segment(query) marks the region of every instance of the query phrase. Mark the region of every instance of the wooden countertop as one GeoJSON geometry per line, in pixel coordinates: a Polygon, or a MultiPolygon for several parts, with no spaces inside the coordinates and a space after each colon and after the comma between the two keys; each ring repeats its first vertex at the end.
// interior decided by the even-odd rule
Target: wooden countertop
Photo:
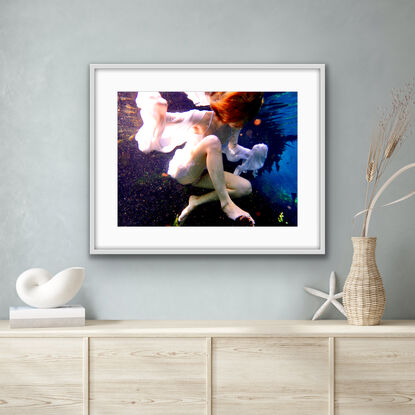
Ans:
{"type": "Polygon", "coordinates": [[[25,329],[9,329],[9,320],[0,320],[0,337],[415,337],[415,320],[395,320],[383,321],[381,325],[360,327],[348,325],[345,320],[321,320],[317,321],[295,320],[238,320],[234,321],[222,320],[213,321],[205,320],[198,321],[188,320],[87,320],[85,327],[73,328],[47,328],[25,329]]]}

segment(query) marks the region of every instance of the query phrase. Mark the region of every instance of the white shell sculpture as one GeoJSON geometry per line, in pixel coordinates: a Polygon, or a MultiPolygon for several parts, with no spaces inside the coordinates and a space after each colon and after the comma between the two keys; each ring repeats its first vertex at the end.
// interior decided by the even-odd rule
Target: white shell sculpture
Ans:
{"type": "Polygon", "coordinates": [[[16,282],[16,287],[17,293],[21,300],[30,306],[38,308],[50,308],[63,306],[74,297],[79,290],[83,282],[84,278],[85,269],[81,267],[72,267],[64,270],[53,276],[47,270],[39,268],[34,268],[27,270],[20,275],[16,282]]]}

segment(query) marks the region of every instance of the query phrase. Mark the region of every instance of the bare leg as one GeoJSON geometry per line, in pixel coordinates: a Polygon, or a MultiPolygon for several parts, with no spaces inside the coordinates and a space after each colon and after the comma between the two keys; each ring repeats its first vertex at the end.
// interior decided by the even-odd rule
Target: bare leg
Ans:
{"type": "MultiPolygon", "coordinates": [[[[228,172],[224,172],[226,188],[229,195],[232,199],[249,195],[253,190],[249,181],[241,177],[232,174],[228,172]]],[[[217,192],[215,190],[200,196],[196,196],[194,195],[190,196],[188,206],[184,209],[179,217],[179,221],[184,221],[190,213],[192,211],[198,206],[206,203],[219,200],[217,192]]],[[[213,184],[208,174],[205,174],[198,182],[193,184],[193,186],[209,189],[214,189],[213,184]]],[[[254,224],[254,221],[248,213],[237,207],[239,210],[232,210],[231,214],[236,216],[230,218],[235,219],[241,216],[246,217],[254,224]]],[[[225,206],[224,212],[227,214],[225,206]]]]}
{"type": "MultiPolygon", "coordinates": [[[[207,187],[215,189],[209,197],[207,194],[204,202],[219,199],[222,209],[229,218],[234,220],[241,216],[250,218],[253,221],[249,214],[241,209],[232,201],[225,183],[225,176],[223,168],[222,155],[222,149],[220,140],[214,134],[206,137],[193,149],[191,158],[192,166],[188,171],[186,176],[181,177],[179,181],[183,184],[189,184],[204,185],[200,178],[203,171],[206,167],[208,171],[210,182],[207,187]]],[[[238,186],[233,187],[228,190],[236,190],[238,186]]],[[[187,216],[186,212],[183,212],[183,219],[187,216]]]]}

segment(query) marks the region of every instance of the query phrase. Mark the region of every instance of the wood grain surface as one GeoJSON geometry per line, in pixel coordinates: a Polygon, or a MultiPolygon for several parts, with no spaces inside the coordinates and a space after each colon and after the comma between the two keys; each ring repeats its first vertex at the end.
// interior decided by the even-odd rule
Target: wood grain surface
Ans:
{"type": "Polygon", "coordinates": [[[118,339],[92,338],[90,342],[90,414],[95,415],[115,414],[166,415],[205,415],[207,403],[206,396],[206,362],[207,358],[206,339],[178,339],[146,338],[134,339],[130,338],[118,339]]]}
{"type": "Polygon", "coordinates": [[[387,321],[376,327],[354,327],[338,321],[305,322],[287,321],[155,321],[90,321],[84,328],[11,329],[0,321],[0,415],[119,415],[123,414],[158,415],[316,415],[415,415],[415,321],[387,321]]]}
{"type": "Polygon", "coordinates": [[[415,320],[404,320],[382,321],[381,325],[368,327],[347,325],[347,321],[331,320],[310,321],[280,320],[184,320],[177,321],[171,320],[88,320],[83,328],[62,328],[10,329],[8,320],[0,320],[0,337],[112,337],[181,337],[227,337],[324,337],[415,337],[415,320]]]}
{"type": "Polygon", "coordinates": [[[83,410],[82,403],[82,340],[58,338],[49,339],[1,338],[0,343],[0,415],[81,415],[83,410]]]}
{"type": "Polygon", "coordinates": [[[335,355],[335,383],[336,415],[415,415],[415,339],[346,339],[340,338],[336,340],[335,355]]]}
{"type": "Polygon", "coordinates": [[[213,339],[212,383],[213,415],[250,415],[254,414],[269,415],[320,415],[328,413],[328,386],[329,382],[328,361],[328,339],[288,338],[248,338],[242,339],[213,339]]]}

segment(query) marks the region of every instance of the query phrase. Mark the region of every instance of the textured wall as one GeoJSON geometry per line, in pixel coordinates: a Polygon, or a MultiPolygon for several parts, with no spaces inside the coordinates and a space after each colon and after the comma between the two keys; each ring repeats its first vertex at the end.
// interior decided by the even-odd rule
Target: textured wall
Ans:
{"type": "MultiPolygon", "coordinates": [[[[86,281],[75,301],[86,305],[88,318],[109,319],[308,319],[321,301],[302,292],[304,284],[326,290],[330,271],[335,269],[342,284],[347,274],[351,259],[352,215],[361,208],[364,191],[362,176],[365,167],[369,136],[377,118],[376,107],[389,103],[389,89],[401,86],[414,75],[415,2],[411,0],[255,0],[173,0],[125,0],[121,2],[104,0],[0,0],[0,210],[0,318],[8,319],[8,306],[20,304],[14,288],[16,276],[29,267],[40,266],[55,272],[70,266],[86,266],[86,281]],[[148,256],[89,256],[89,63],[325,63],[327,67],[327,143],[326,198],[327,212],[327,254],[323,256],[148,256]]],[[[415,318],[413,295],[415,288],[415,199],[374,214],[371,233],[378,236],[378,264],[384,279],[387,296],[386,318],[415,318]]],[[[392,164],[391,171],[415,159],[415,136],[414,132],[392,164]]],[[[396,182],[385,199],[390,200],[414,188],[414,171],[396,182]]],[[[337,310],[326,317],[338,318],[337,310]]]]}

